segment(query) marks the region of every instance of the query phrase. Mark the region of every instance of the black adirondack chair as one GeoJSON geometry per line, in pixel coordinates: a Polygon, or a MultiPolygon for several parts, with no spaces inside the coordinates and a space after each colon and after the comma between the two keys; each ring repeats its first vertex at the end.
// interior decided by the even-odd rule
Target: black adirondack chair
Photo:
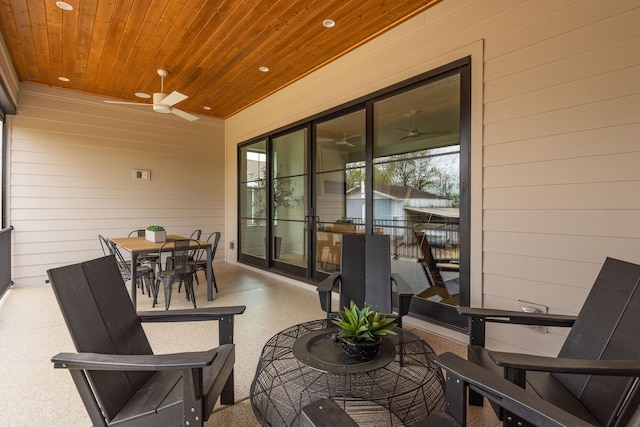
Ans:
{"type": "Polygon", "coordinates": [[[218,398],[224,404],[234,404],[233,368],[235,357],[233,338],[233,317],[244,312],[244,306],[136,313],[122,280],[113,255],[90,261],[54,269],[47,272],[68,328],[78,353],[61,353],[51,358],[55,368],[69,369],[94,426],[177,426],[181,425],[200,426],[208,419],[218,398]],[[207,351],[159,355],[154,355],[140,322],[199,321],[218,320],[220,346],[207,351]]]}
{"type": "MultiPolygon", "coordinates": [[[[415,424],[414,427],[456,427],[468,425],[465,417],[456,419],[456,415],[466,415],[466,411],[462,411],[461,407],[466,407],[466,392],[471,390],[518,415],[534,425],[542,427],[593,427],[593,425],[531,394],[514,384],[452,353],[445,353],[436,357],[435,362],[447,370],[446,403],[445,412],[434,412],[425,419],[415,424]]],[[[314,427],[357,426],[358,424],[332,399],[328,398],[313,402],[301,409],[307,426],[314,427]]],[[[640,425],[640,411],[636,411],[631,426],[640,425]]]]}
{"type": "MultiPolygon", "coordinates": [[[[591,425],[602,426],[627,426],[637,414],[640,397],[640,341],[637,336],[640,323],[640,265],[607,258],[578,316],[547,315],[460,307],[459,312],[469,317],[470,341],[468,356],[469,360],[506,378],[552,405],[578,417],[591,425]],[[569,326],[571,330],[557,358],[486,351],[485,346],[485,322],[497,322],[532,325],[569,326]]],[[[531,424],[517,414],[507,409],[498,413],[506,426],[538,425],[535,421],[531,424]]],[[[482,399],[470,392],[469,401],[473,404],[481,404],[482,399]]],[[[465,405],[459,404],[457,419],[464,419],[465,405]]]]}
{"type": "Polygon", "coordinates": [[[343,234],[342,240],[341,272],[333,273],[320,283],[317,289],[320,299],[322,309],[326,312],[329,319],[333,318],[337,312],[331,309],[332,290],[337,289],[340,295],[339,309],[349,306],[352,300],[360,307],[366,302],[375,309],[383,313],[396,316],[398,326],[402,327],[402,317],[408,313],[413,291],[400,276],[391,273],[390,248],[390,240],[388,235],[371,235],[343,234]],[[393,306],[397,307],[397,311],[393,314],[393,306]]]}

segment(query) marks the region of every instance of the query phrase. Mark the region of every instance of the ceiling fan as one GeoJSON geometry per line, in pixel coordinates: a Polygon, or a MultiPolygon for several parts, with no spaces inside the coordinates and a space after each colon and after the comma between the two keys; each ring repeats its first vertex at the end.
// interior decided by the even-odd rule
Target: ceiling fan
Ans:
{"type": "Polygon", "coordinates": [[[350,147],[354,147],[356,146],[352,143],[347,140],[349,139],[361,136],[361,134],[356,134],[348,136],[347,135],[346,133],[343,133],[343,136],[341,140],[335,141],[336,146],[337,145],[345,145],[350,147]]]}
{"type": "Polygon", "coordinates": [[[401,140],[412,137],[416,137],[424,135],[444,135],[450,133],[446,131],[423,132],[418,129],[416,117],[422,111],[418,110],[411,110],[407,115],[413,116],[413,126],[410,130],[398,127],[396,128],[408,133],[403,137],[398,140],[401,140]]]}
{"type": "Polygon", "coordinates": [[[168,76],[168,71],[163,69],[158,69],[157,72],[161,79],[161,92],[153,94],[153,104],[121,101],[104,100],[105,103],[115,104],[136,105],[152,105],[154,111],[161,113],[171,113],[190,121],[194,121],[200,119],[196,116],[173,107],[176,104],[188,98],[189,97],[176,91],[174,91],[168,95],[164,93],[164,77],[168,76]]]}
{"type": "Polygon", "coordinates": [[[362,136],[362,134],[347,135],[347,133],[343,132],[342,135],[342,139],[339,140],[335,138],[325,137],[318,137],[317,140],[321,142],[332,142],[336,145],[343,145],[351,147],[355,147],[354,143],[349,142],[349,138],[350,139],[362,136]]]}

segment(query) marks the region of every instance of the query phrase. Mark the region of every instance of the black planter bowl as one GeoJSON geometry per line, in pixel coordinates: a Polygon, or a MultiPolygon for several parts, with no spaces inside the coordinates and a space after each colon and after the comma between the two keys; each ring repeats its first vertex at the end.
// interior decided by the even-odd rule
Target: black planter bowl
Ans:
{"type": "Polygon", "coordinates": [[[382,339],[380,336],[375,341],[368,341],[354,342],[343,339],[341,339],[341,345],[343,350],[348,356],[360,361],[365,362],[372,360],[379,352],[382,339]]]}

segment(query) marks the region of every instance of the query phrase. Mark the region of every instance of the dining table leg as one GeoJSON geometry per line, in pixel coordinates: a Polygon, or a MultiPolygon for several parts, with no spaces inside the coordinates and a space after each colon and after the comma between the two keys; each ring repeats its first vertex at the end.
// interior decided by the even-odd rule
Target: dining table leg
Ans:
{"type": "Polygon", "coordinates": [[[131,252],[131,285],[130,283],[131,289],[131,298],[134,309],[137,309],[137,291],[136,293],[137,285],[137,263],[138,253],[135,252],[131,252]]]}
{"type": "Polygon", "coordinates": [[[212,260],[212,248],[211,244],[206,246],[207,262],[206,268],[207,288],[207,301],[213,301],[213,282],[212,277],[213,279],[212,260]]]}

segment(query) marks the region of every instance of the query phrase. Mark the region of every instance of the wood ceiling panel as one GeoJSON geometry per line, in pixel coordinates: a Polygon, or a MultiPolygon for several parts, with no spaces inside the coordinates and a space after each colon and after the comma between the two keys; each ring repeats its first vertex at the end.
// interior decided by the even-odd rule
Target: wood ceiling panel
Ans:
{"type": "Polygon", "coordinates": [[[99,76],[99,69],[104,50],[107,43],[107,35],[114,10],[116,6],[115,0],[98,0],[96,11],[93,17],[95,24],[94,24],[90,41],[89,56],[87,64],[87,76],[83,85],[83,90],[91,93],[104,95],[95,89],[99,76]]]}
{"type": "Polygon", "coordinates": [[[86,82],[86,77],[88,74],[88,63],[90,56],[90,51],[92,39],[92,35],[95,22],[93,18],[95,15],[97,7],[97,0],[84,0],[82,9],[79,11],[78,16],[76,38],[76,51],[74,56],[73,73],[72,77],[73,89],[78,91],[82,91],[86,82]]]}
{"type": "Polygon", "coordinates": [[[270,0],[68,0],[75,10],[64,11],[55,6],[55,1],[0,0],[0,28],[20,80],[95,94],[104,97],[136,102],[135,92],[160,92],[160,78],[156,72],[159,67],[171,72],[165,82],[165,94],[175,90],[191,96],[175,106],[191,113],[226,118],[275,92],[442,0],[270,0]],[[329,17],[337,22],[336,28],[325,29],[321,22],[329,17]],[[272,69],[269,73],[258,72],[260,65],[272,69]],[[71,78],[69,83],[59,82],[59,75],[71,78]],[[211,111],[202,110],[205,105],[211,106],[211,111]]]}

